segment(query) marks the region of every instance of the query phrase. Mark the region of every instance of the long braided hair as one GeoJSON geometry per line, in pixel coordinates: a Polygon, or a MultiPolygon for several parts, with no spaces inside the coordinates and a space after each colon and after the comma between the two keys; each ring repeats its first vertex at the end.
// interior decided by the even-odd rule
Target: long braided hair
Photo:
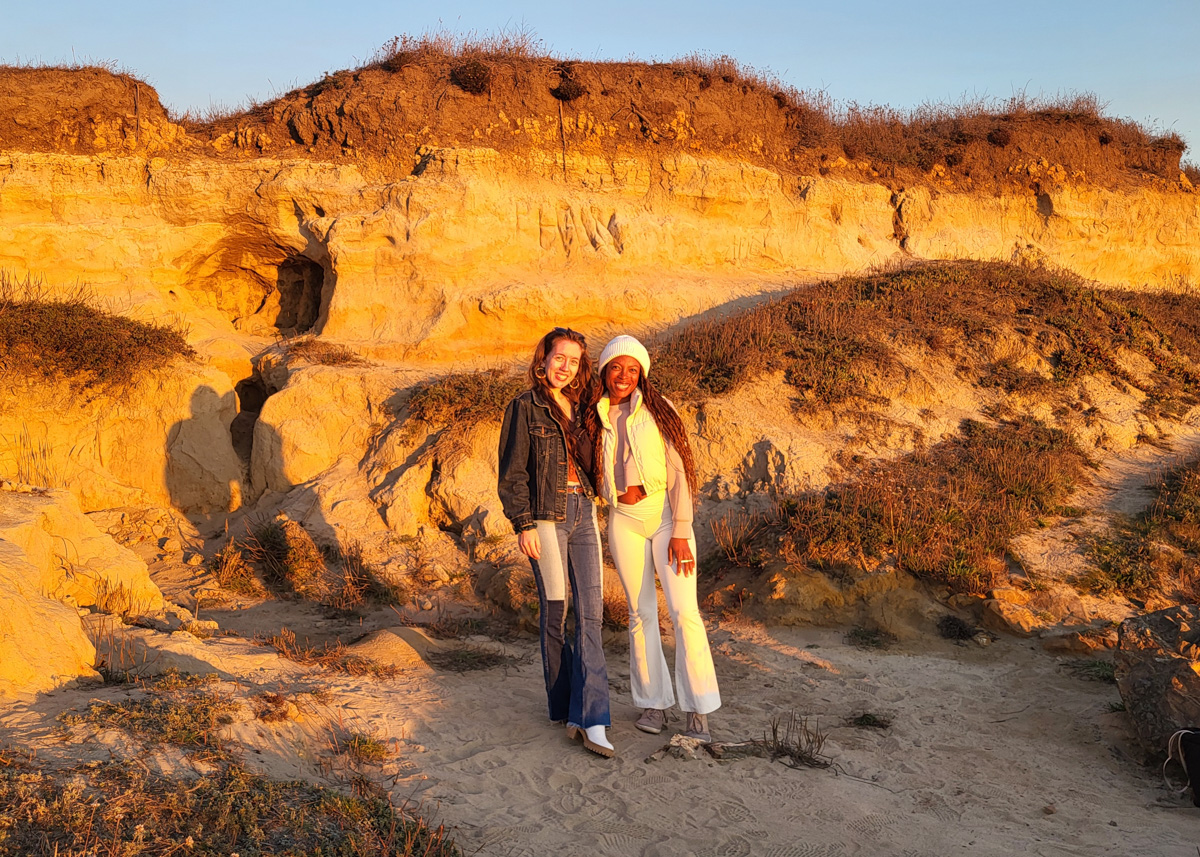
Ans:
{"type": "Polygon", "coordinates": [[[579,345],[582,351],[577,374],[571,383],[561,389],[562,394],[574,404],[574,418],[579,419],[580,402],[586,406],[593,396],[593,364],[588,352],[585,336],[569,328],[556,327],[541,339],[535,349],[528,371],[531,388],[539,392],[550,405],[551,414],[562,430],[569,454],[578,462],[576,435],[572,428],[572,421],[558,404],[547,380],[544,365],[548,354],[552,351],[559,340],[566,339],[579,345]]]}
{"type": "MultiPolygon", "coordinates": [[[[686,478],[694,498],[697,491],[697,479],[694,459],[686,430],[678,414],[668,400],[663,397],[651,383],[644,372],[639,371],[638,389],[642,392],[644,406],[649,410],[661,435],[677,450],[683,463],[686,478]]],[[[584,427],[593,439],[596,476],[596,489],[599,493],[603,477],[602,450],[602,427],[600,423],[596,405],[608,390],[601,369],[601,377],[585,415],[584,427]]]]}

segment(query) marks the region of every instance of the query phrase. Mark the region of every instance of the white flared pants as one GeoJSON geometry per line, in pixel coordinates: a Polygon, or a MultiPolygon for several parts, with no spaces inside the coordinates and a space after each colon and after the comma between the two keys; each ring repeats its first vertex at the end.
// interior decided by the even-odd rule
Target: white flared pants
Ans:
{"type": "MultiPolygon", "coordinates": [[[[675,633],[675,669],[679,706],[683,711],[706,714],[719,708],[721,703],[714,667],[705,627],[698,606],[696,576],[676,574],[675,566],[668,563],[668,550],[673,524],[667,493],[663,491],[650,495],[634,505],[617,504],[609,518],[609,547],[629,604],[629,632],[632,696],[638,708],[669,709],[675,701],[658,625],[658,605],[655,584],[656,571],[661,584],[675,633]]],[[[689,542],[694,555],[696,548],[694,537],[689,542]]]]}

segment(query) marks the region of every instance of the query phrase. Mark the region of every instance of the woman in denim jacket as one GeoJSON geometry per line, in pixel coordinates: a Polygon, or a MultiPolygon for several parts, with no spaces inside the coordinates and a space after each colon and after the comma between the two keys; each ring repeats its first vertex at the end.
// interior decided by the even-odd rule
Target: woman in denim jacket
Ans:
{"type": "Polygon", "coordinates": [[[608,685],[601,633],[602,610],[602,559],[591,474],[593,442],[582,430],[579,410],[591,399],[592,367],[583,335],[568,329],[556,328],[538,342],[529,371],[531,388],[514,399],[506,409],[500,436],[498,491],[505,513],[517,533],[520,550],[529,558],[538,588],[541,645],[550,721],[567,722],[569,739],[581,738],[588,750],[608,758],[614,751],[605,734],[610,722],[608,685]],[[566,595],[569,583],[576,614],[573,642],[565,640],[566,595]]]}

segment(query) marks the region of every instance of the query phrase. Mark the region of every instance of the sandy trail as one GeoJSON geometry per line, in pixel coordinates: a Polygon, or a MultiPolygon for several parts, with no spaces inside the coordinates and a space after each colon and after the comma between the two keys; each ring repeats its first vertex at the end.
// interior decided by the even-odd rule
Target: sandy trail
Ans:
{"type": "Polygon", "coordinates": [[[1122,714],[1108,710],[1119,698],[1114,686],[1083,681],[1033,642],[1003,640],[984,650],[934,641],[923,651],[866,652],[844,645],[839,632],[764,628],[747,624],[712,632],[726,706],[711,718],[717,741],[762,737],[773,717],[795,710],[828,731],[826,750],[837,766],[832,770],[794,769],[762,759],[727,761],[645,760],[667,740],[635,731],[623,655],[610,654],[616,759],[594,757],[567,741],[563,728],[546,723],[534,644],[509,646],[528,664],[519,670],[429,676],[423,704],[379,686],[356,699],[356,714],[426,748],[407,757],[415,767],[393,792],[397,798],[415,798],[453,829],[466,851],[487,855],[666,855],[808,857],[823,855],[1120,855],[1138,854],[1194,857],[1200,836],[1192,809],[1164,789],[1154,771],[1140,765],[1122,714]],[[867,711],[894,719],[886,732],[843,726],[844,718],[867,711]],[[811,663],[813,654],[827,660],[832,670],[811,663]]]}
{"type": "MultiPolygon", "coordinates": [[[[251,720],[229,728],[250,763],[282,778],[301,776],[332,783],[349,771],[329,753],[331,724],[395,740],[400,755],[373,772],[394,794],[451,828],[467,854],[519,857],[583,855],[829,857],[848,855],[931,857],[950,854],[1195,857],[1200,831],[1191,805],[1164,788],[1155,770],[1142,766],[1123,713],[1109,711],[1119,696],[1112,685],[1084,681],[1034,642],[1003,639],[984,650],[931,638],[920,650],[863,651],[844,644],[840,631],[780,628],[737,622],[711,630],[725,706],[711,718],[717,741],[761,738],[774,718],[795,711],[826,730],[833,770],[794,769],[762,759],[646,761],[668,739],[634,730],[625,654],[611,646],[615,760],[597,758],[566,739],[564,729],[546,722],[535,639],[504,644],[517,666],[459,674],[412,664],[392,681],[315,672],[302,682],[271,671],[226,687],[243,697],[269,690],[293,693],[320,685],[332,690],[332,701],[300,722],[274,724],[251,720]],[[845,718],[865,712],[893,718],[890,730],[863,730],[844,725],[845,718]]],[[[69,689],[9,706],[0,717],[0,739],[35,748],[49,762],[137,753],[133,742],[117,730],[104,730],[80,744],[65,745],[54,718],[62,710],[133,690],[111,687],[69,689]]],[[[188,769],[182,753],[165,747],[144,756],[166,771],[188,769]]]]}

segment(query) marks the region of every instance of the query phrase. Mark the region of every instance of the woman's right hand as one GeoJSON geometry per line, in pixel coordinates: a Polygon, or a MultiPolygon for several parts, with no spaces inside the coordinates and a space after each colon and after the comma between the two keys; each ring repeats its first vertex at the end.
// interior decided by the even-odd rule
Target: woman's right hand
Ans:
{"type": "Polygon", "coordinates": [[[534,560],[540,559],[540,540],[536,529],[528,529],[518,533],[518,542],[519,548],[524,555],[534,560]]]}

